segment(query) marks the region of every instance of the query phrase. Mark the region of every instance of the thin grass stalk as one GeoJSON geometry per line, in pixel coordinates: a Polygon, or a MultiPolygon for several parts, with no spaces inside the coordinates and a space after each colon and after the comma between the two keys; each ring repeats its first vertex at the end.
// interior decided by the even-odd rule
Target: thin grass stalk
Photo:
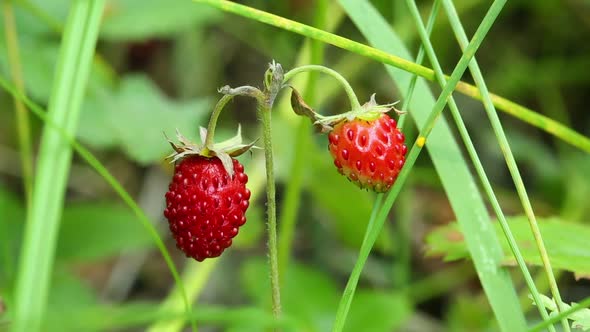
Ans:
{"type": "MultiPolygon", "coordinates": [[[[493,233],[489,234],[489,228],[485,228],[486,232],[477,229],[470,221],[465,221],[464,227],[475,230],[474,235],[468,234],[467,241],[474,258],[475,266],[479,273],[482,284],[490,295],[489,299],[499,324],[502,331],[519,331],[525,329],[526,324],[513,287],[507,283],[511,282],[506,274],[497,269],[502,258],[501,249],[493,233]],[[478,238],[480,234],[489,238],[484,242],[493,246],[477,251],[474,240],[484,240],[484,238],[478,238]]],[[[420,135],[407,157],[406,164],[402,169],[395,184],[385,198],[385,202],[379,213],[375,227],[369,231],[370,235],[368,241],[363,243],[355,269],[362,269],[375,242],[391,208],[419,154],[443,109],[447,99],[451,94],[472,57],[503,7],[506,1],[495,1],[490,8],[458,63],[433,108],[424,125],[420,135]]],[[[346,10],[350,12],[353,6],[351,2],[346,1],[346,10]]],[[[481,247],[482,243],[476,244],[481,247]]],[[[459,222],[463,222],[461,217],[459,222]]]]}
{"type": "MultiPolygon", "coordinates": [[[[462,119],[454,98],[450,96],[448,102],[449,108],[465,146],[486,194],[499,221],[502,229],[508,242],[509,246],[515,257],[518,265],[522,272],[528,287],[536,302],[540,303],[540,296],[515,239],[512,233],[485,171],[476,151],[472,140],[462,119]]],[[[414,20],[424,47],[431,63],[434,69],[440,86],[444,87],[446,81],[437,57],[421,18],[418,8],[413,0],[406,0],[406,3],[414,20]]],[[[543,320],[548,319],[548,315],[542,303],[538,308],[543,320]]],[[[475,56],[470,63],[475,63],[475,56]]],[[[553,332],[556,331],[551,326],[553,332]]]]}
{"type": "MultiPolygon", "coordinates": [[[[24,190],[26,199],[27,211],[30,209],[32,199],[33,177],[34,166],[33,165],[33,152],[31,138],[31,133],[29,115],[27,110],[21,100],[14,99],[19,146],[24,190]]],[[[25,88],[24,80],[20,60],[20,55],[17,28],[15,20],[12,1],[3,1],[2,7],[3,11],[7,53],[11,76],[17,89],[24,94],[25,88]]]]}
{"type": "MultiPolygon", "coordinates": [[[[511,150],[499,118],[493,104],[486,85],[478,65],[475,58],[469,64],[471,73],[478,87],[483,98],[484,107],[487,113],[514,183],[535,239],[536,244],[540,254],[549,284],[551,292],[558,305],[560,311],[563,309],[561,305],[562,302],[556,280],[552,270],[550,260],[539,229],[537,221],[519,170],[511,150]]],[[[457,39],[462,49],[466,48],[467,42],[467,38],[457,13],[451,1],[446,0],[442,3],[448,16],[457,39]]],[[[532,295],[535,297],[535,301],[541,306],[538,293],[533,283],[532,295]]],[[[570,329],[567,319],[563,319],[562,324],[564,331],[568,332],[570,329]]],[[[532,279],[528,273],[524,275],[527,284],[532,283],[532,279]]],[[[548,318],[544,309],[540,310],[543,319],[548,318]]],[[[518,265],[524,265],[524,261],[518,265]]],[[[518,258],[515,251],[515,257],[518,258]]]]}
{"type": "MultiPolygon", "coordinates": [[[[44,130],[39,153],[39,161],[34,187],[32,205],[27,217],[15,290],[15,301],[13,331],[34,332],[40,329],[48,297],[58,229],[71,157],[71,149],[61,136],[46,125],[44,130]]],[[[104,1],[77,1],[72,3],[63,38],[56,70],[56,78],[50,98],[48,116],[52,121],[61,125],[70,136],[75,132],[82,97],[86,84],[90,67],[90,57],[95,47],[104,1]]]]}
{"type": "Polygon", "coordinates": [[[276,195],[272,141],[271,116],[271,110],[272,106],[269,100],[259,101],[258,110],[258,115],[262,122],[263,128],[263,136],[265,156],[265,164],[267,187],[266,186],[267,200],[267,220],[270,279],[272,298],[272,310],[274,317],[279,318],[282,312],[280,290],[280,282],[278,262],[277,236],[276,213],[276,195]]]}
{"type": "MultiPolygon", "coordinates": [[[[435,75],[433,70],[380,50],[319,29],[262,11],[229,1],[217,0],[193,0],[193,2],[206,4],[227,12],[235,14],[267,24],[311,38],[316,39],[335,46],[418,75],[430,81],[435,81],[435,75]]],[[[586,152],[590,152],[590,138],[583,135],[549,118],[497,95],[490,94],[492,101],[497,108],[523,121],[541,129],[586,152]]],[[[456,90],[470,97],[481,100],[482,97],[477,87],[464,82],[460,82],[455,86],[456,90]]]]}
{"type": "MultiPolygon", "coordinates": [[[[10,93],[13,97],[23,101],[24,104],[28,106],[32,113],[34,114],[59,134],[73,149],[84,160],[104,179],[130,208],[134,213],[151,236],[162,255],[177,285],[181,292],[185,306],[185,312],[188,314],[192,313],[191,303],[188,301],[182,280],[170,255],[156,229],[139,206],[121,184],[91,152],[70,136],[63,127],[61,127],[48,117],[48,114],[38,105],[33,102],[24,95],[18,92],[10,83],[0,76],[0,86],[10,93]]],[[[195,321],[191,321],[194,330],[195,321]]],[[[194,315],[187,315],[190,317],[194,317],[194,315]]]]}
{"type": "MultiPolygon", "coordinates": [[[[410,206],[411,202],[410,197],[412,192],[407,190],[400,199],[401,203],[399,210],[397,221],[397,233],[398,262],[394,266],[394,284],[399,288],[405,288],[410,279],[411,269],[411,244],[410,240],[411,234],[411,227],[410,206]]],[[[408,115],[408,111],[414,92],[418,76],[413,75],[408,85],[406,97],[404,98],[400,115],[398,121],[398,126],[400,131],[404,132],[405,125],[405,121],[408,115]]],[[[432,6],[427,25],[427,33],[429,36],[433,29],[440,7],[440,0],[435,0],[432,6]]],[[[423,46],[420,46],[415,62],[421,64],[425,55],[423,46]]],[[[408,138],[408,132],[406,129],[405,134],[408,138]]]]}
{"type": "MultiPolygon", "coordinates": [[[[356,288],[359,279],[363,269],[358,269],[354,268],[350,275],[340,300],[335,319],[332,331],[335,332],[343,330],[356,288]]],[[[384,194],[378,194],[373,206],[367,227],[367,230],[372,229],[375,224],[378,212],[382,205],[384,194]]],[[[366,232],[363,239],[363,243],[368,242],[369,232],[366,232]]]]}

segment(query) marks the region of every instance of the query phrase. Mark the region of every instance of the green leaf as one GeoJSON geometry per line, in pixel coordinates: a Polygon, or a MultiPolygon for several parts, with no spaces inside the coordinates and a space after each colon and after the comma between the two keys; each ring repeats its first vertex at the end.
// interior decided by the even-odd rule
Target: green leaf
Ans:
{"type": "Polygon", "coordinates": [[[95,97],[88,100],[81,116],[78,134],[80,140],[96,148],[105,148],[120,147],[132,159],[144,165],[163,159],[171,150],[162,132],[172,135],[178,128],[186,137],[195,137],[199,126],[209,114],[210,101],[205,99],[194,99],[187,101],[174,101],[164,96],[151,80],[142,75],[131,75],[123,78],[117,91],[101,90],[95,97]]]}
{"type": "MultiPolygon", "coordinates": [[[[549,255],[553,268],[571,271],[578,277],[590,278],[590,254],[587,249],[590,236],[590,226],[583,224],[566,222],[557,217],[538,218],[539,227],[549,255]]],[[[428,246],[427,255],[434,256],[443,256],[445,260],[457,260],[469,257],[461,230],[455,222],[437,228],[428,235],[427,240],[428,246]]],[[[510,227],[526,262],[530,264],[541,266],[542,262],[538,252],[526,216],[521,216],[507,218],[510,227]]],[[[509,250],[505,238],[501,236],[502,232],[498,223],[494,223],[495,229],[501,241],[505,254],[503,262],[508,265],[514,265],[515,261],[509,250]]]]}
{"type": "MultiPolygon", "coordinates": [[[[572,320],[572,328],[580,329],[584,331],[590,330],[590,309],[586,308],[582,309],[572,313],[567,316],[568,319],[572,320]]],[[[557,307],[555,300],[548,297],[544,295],[541,295],[541,299],[545,307],[551,311],[552,315],[556,315],[560,312],[557,307]]],[[[571,305],[561,302],[561,311],[565,311],[578,304],[573,301],[571,305]]]]}
{"type": "Polygon", "coordinates": [[[82,203],[66,206],[62,218],[57,251],[57,259],[64,261],[70,261],[85,262],[105,258],[119,253],[124,250],[136,250],[148,247],[152,245],[151,237],[141,224],[137,222],[135,215],[126,207],[118,204],[105,202],[103,203],[82,203]]]}
{"type": "Polygon", "coordinates": [[[209,7],[201,6],[197,6],[189,1],[179,1],[172,4],[167,0],[114,0],[109,2],[102,25],[101,34],[101,38],[111,40],[135,40],[144,39],[152,37],[161,37],[166,36],[204,24],[212,22],[222,17],[219,12],[209,7]]]}
{"type": "MultiPolygon", "coordinates": [[[[25,35],[21,34],[19,38],[20,58],[23,75],[25,79],[25,87],[29,96],[36,100],[46,103],[49,99],[55,73],[55,64],[57,61],[59,46],[56,40],[42,38],[38,36],[25,35]]],[[[110,85],[109,79],[103,71],[98,70],[96,63],[93,62],[88,82],[88,89],[90,94],[94,93],[97,89],[103,89],[110,85]]],[[[6,76],[10,76],[7,55],[6,44],[2,33],[0,36],[0,71],[6,76]]]]}
{"type": "Polygon", "coordinates": [[[53,316],[61,314],[64,319],[69,315],[72,309],[79,309],[97,304],[98,300],[96,295],[92,288],[87,285],[83,280],[64,269],[56,269],[53,275],[49,301],[49,307],[53,316]]]}

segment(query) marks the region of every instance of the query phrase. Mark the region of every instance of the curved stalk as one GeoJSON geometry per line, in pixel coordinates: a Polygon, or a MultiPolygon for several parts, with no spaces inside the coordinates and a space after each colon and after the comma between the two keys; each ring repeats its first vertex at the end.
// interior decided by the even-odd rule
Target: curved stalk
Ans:
{"type": "Polygon", "coordinates": [[[225,94],[217,103],[212,113],[208,124],[206,137],[205,142],[203,142],[205,149],[214,144],[213,143],[215,130],[217,121],[221,112],[225,106],[229,101],[233,99],[234,95],[229,94],[225,94]]]}
{"type": "Polygon", "coordinates": [[[291,70],[285,74],[283,82],[287,82],[294,76],[298,74],[303,72],[316,71],[324,73],[329,75],[333,77],[341,84],[345,91],[348,97],[352,110],[358,110],[362,107],[354,91],[346,79],[342,75],[335,71],[329,68],[319,65],[306,65],[295,68],[291,70]]]}

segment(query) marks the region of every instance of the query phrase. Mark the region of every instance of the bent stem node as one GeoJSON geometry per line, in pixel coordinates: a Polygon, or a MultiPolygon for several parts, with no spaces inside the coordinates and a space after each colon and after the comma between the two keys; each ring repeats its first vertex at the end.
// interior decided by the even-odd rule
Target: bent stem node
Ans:
{"type": "Polygon", "coordinates": [[[361,105],[357,97],[348,81],[340,74],[334,70],[320,65],[306,65],[295,68],[291,70],[285,74],[283,82],[286,83],[296,75],[303,72],[317,71],[323,73],[327,74],[335,78],[341,85],[344,89],[348,97],[352,111],[361,109],[361,105]]]}
{"type": "MultiPolygon", "coordinates": [[[[278,262],[277,237],[276,214],[276,201],[274,171],[274,164],[272,148],[271,117],[271,112],[274,101],[283,86],[283,71],[281,65],[273,61],[265,74],[264,81],[265,91],[249,86],[244,86],[236,88],[232,88],[225,86],[218,91],[225,95],[218,103],[213,114],[209,125],[214,127],[219,112],[231,97],[237,95],[248,96],[256,99],[258,104],[258,115],[262,122],[263,128],[263,136],[265,155],[265,161],[267,184],[266,190],[267,194],[267,217],[270,276],[272,295],[272,307],[273,315],[278,318],[281,314],[280,290],[278,262]]],[[[210,127],[207,135],[213,135],[210,127]]]]}

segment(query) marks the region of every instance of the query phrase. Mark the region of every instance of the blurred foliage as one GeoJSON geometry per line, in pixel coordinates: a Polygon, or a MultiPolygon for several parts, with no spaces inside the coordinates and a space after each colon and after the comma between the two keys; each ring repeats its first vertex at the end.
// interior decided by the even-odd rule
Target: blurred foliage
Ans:
{"type": "Polygon", "coordinates": [[[136,161],[143,166],[162,160],[163,156],[169,154],[170,146],[161,133],[166,134],[170,137],[175,137],[175,129],[184,134],[196,137],[198,130],[197,124],[205,124],[212,104],[209,100],[195,99],[184,101],[172,101],[165,97],[149,79],[144,76],[134,75],[127,75],[120,81],[117,91],[105,91],[97,92],[94,98],[87,99],[80,121],[78,136],[81,141],[95,148],[102,149],[117,147],[121,148],[130,159],[136,161]]]}
{"type": "MultiPolygon", "coordinates": [[[[199,126],[205,126],[221,85],[260,85],[267,63],[274,58],[287,69],[293,67],[304,41],[301,37],[186,1],[171,3],[164,0],[110,0],[105,10],[100,39],[78,128],[78,139],[93,150],[141,204],[163,231],[167,227],[161,216],[163,199],[144,189],[156,180],[146,172],[147,168],[169,176],[170,169],[163,160],[170,150],[162,132],[173,138],[175,129],[196,140],[199,126]]],[[[128,271],[133,287],[123,303],[111,303],[100,295],[120,254],[130,251],[152,252],[153,243],[128,209],[94,181],[83,181],[84,191],[71,185],[66,198],[57,251],[57,262],[50,297],[51,319],[46,326],[67,329],[59,323],[70,319],[71,330],[139,329],[162,317],[177,317],[183,313],[158,313],[158,303],[172,282],[160,259],[147,255],[140,271],[128,271]]],[[[590,5],[583,1],[519,1],[509,2],[477,55],[490,90],[552,117],[585,134],[590,134],[590,114],[585,110],[590,89],[590,43],[590,5]]],[[[355,187],[337,173],[326,150],[325,137],[316,136],[308,148],[314,157],[307,161],[292,263],[284,279],[285,325],[297,330],[326,331],[331,327],[340,294],[365,230],[374,196],[355,187]]],[[[501,117],[533,202],[540,215],[554,215],[539,222],[555,268],[576,272],[580,277],[590,274],[588,212],[590,157],[563,144],[505,115],[501,117]]],[[[363,275],[347,321],[347,331],[411,331],[411,324],[422,326],[434,319],[434,330],[472,331],[489,329],[491,317],[474,276],[459,286],[443,283],[417,303],[401,289],[392,288],[391,274],[396,261],[394,217],[385,227],[363,275]]],[[[222,262],[225,275],[210,280],[195,309],[200,321],[232,332],[260,330],[274,323],[266,310],[270,305],[264,238],[264,199],[261,193],[261,151],[242,157],[256,191],[248,213],[248,221],[227,253],[232,258],[222,262]]],[[[468,257],[453,216],[428,157],[422,157],[408,185],[417,193],[409,208],[413,215],[411,282],[445,274],[450,266],[422,256],[427,233],[429,251],[453,259],[468,257]]],[[[12,102],[8,95],[0,91],[0,331],[10,314],[12,286],[25,215],[12,102]],[[7,303],[7,316],[3,315],[1,302],[7,303]]],[[[27,95],[46,107],[50,95],[61,31],[71,1],[14,0],[23,73],[27,95]]],[[[479,102],[457,96],[458,104],[485,166],[508,214],[522,213],[505,165],[479,102]]],[[[381,65],[357,58],[348,78],[362,101],[375,91],[379,100],[398,100],[396,90],[381,65]]],[[[288,183],[297,127],[288,109],[280,109],[273,120],[279,199],[288,183]]],[[[236,98],[220,118],[219,136],[230,135],[241,122],[246,137],[258,138],[259,132],[252,102],[236,98]]],[[[374,4],[414,52],[417,48],[415,29],[402,2],[374,0],[374,4]]],[[[315,2],[296,0],[271,2],[251,0],[248,5],[311,25],[315,2]]],[[[441,16],[431,37],[445,71],[449,72],[461,54],[446,20],[441,16]]],[[[474,0],[456,2],[468,35],[473,33],[490,2],[474,0]]],[[[509,221],[528,263],[539,263],[525,219],[515,216],[509,221]]],[[[587,282],[563,278],[562,286],[569,302],[590,295],[587,282]]],[[[325,65],[335,67],[350,60],[350,55],[332,47],[326,47],[325,65]]],[[[340,112],[349,106],[340,92],[319,109],[324,115],[340,112]]],[[[350,21],[345,19],[335,32],[354,40],[365,41],[350,21]]],[[[4,27],[0,36],[0,74],[9,77],[4,27]]],[[[432,2],[419,1],[425,17],[432,2]]],[[[328,90],[331,82],[318,86],[316,95],[328,90]]],[[[40,137],[40,128],[33,122],[33,138],[40,137]]],[[[176,261],[183,262],[183,254],[174,250],[176,261]]]]}
{"type": "MultiPolygon", "coordinates": [[[[281,296],[284,310],[301,322],[301,329],[308,331],[323,331],[330,330],[340,295],[332,279],[318,268],[293,264],[289,268],[284,279],[281,296]]],[[[354,299],[345,331],[389,331],[396,328],[407,318],[411,311],[408,302],[403,297],[384,293],[374,290],[360,289],[354,299]]],[[[266,279],[267,271],[266,263],[262,260],[249,260],[243,267],[241,272],[243,289],[260,307],[270,307],[270,286],[266,279]]],[[[245,326],[244,331],[249,330],[245,326]]]]}
{"type": "MultiPolygon", "coordinates": [[[[569,223],[557,217],[543,218],[538,220],[542,236],[550,256],[553,268],[574,272],[577,278],[590,278],[590,252],[585,249],[590,238],[590,226],[585,224],[569,223]]],[[[445,260],[450,261],[470,257],[463,240],[463,236],[456,222],[447,225],[439,227],[429,235],[427,239],[428,249],[426,254],[432,256],[443,256],[445,260]]],[[[535,246],[535,242],[526,216],[512,217],[507,219],[514,236],[526,262],[535,265],[542,265],[541,258],[535,246]]],[[[511,253],[507,242],[504,237],[500,236],[503,240],[503,247],[506,255],[504,264],[515,265],[515,260],[511,253]]],[[[498,234],[501,235],[502,231],[497,221],[494,225],[498,234]]]]}

